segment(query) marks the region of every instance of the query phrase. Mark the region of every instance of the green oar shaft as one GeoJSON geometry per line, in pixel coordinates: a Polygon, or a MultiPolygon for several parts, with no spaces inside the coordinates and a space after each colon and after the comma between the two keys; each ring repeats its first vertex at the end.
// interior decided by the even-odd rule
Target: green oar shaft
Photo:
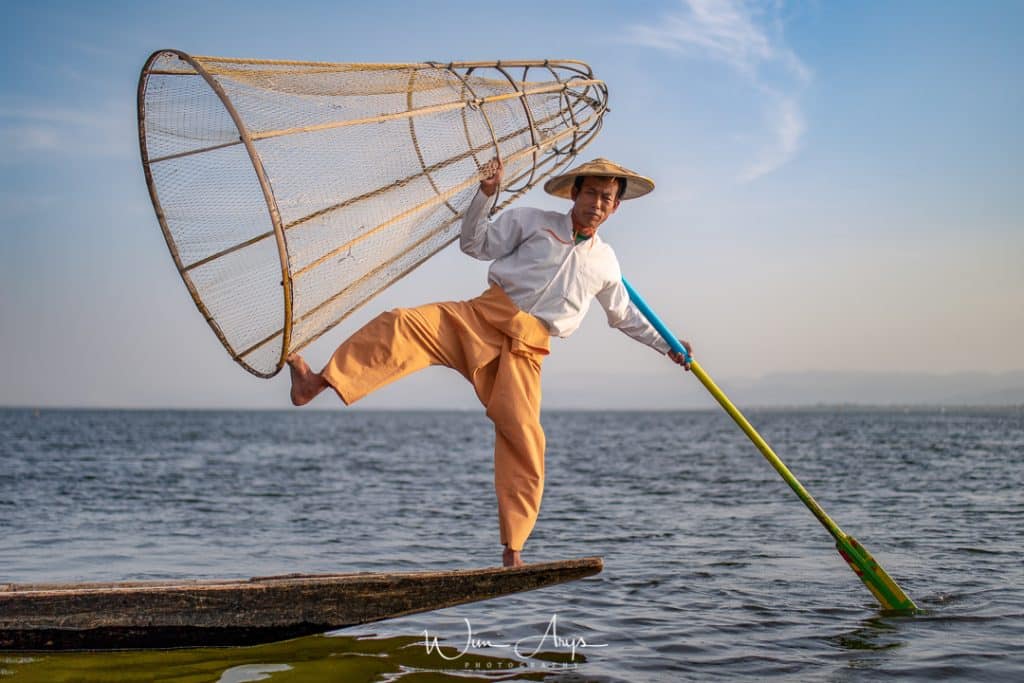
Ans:
{"type": "Polygon", "coordinates": [[[660,319],[624,277],[623,282],[632,301],[657,330],[673,350],[685,356],[693,373],[748,437],[819,521],[836,540],[836,547],[844,559],[884,608],[896,610],[915,610],[916,605],[857,540],[843,532],[837,524],[831,519],[753,427],[660,319]]]}
{"type": "Polygon", "coordinates": [[[748,437],[821,523],[837,541],[846,536],[840,528],[826,513],[744,416],[707,374],[695,359],[690,359],[690,368],[693,373],[748,437]]]}

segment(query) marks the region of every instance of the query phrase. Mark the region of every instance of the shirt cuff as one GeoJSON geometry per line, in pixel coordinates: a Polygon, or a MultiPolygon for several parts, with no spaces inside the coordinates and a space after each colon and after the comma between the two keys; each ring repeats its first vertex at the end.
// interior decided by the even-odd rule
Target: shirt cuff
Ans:
{"type": "Polygon", "coordinates": [[[464,215],[468,217],[472,216],[475,220],[479,220],[482,214],[486,214],[487,205],[493,199],[483,193],[483,191],[478,187],[477,191],[472,200],[464,215]]]}
{"type": "Polygon", "coordinates": [[[663,354],[668,354],[672,349],[668,342],[659,334],[652,347],[663,354]]]}

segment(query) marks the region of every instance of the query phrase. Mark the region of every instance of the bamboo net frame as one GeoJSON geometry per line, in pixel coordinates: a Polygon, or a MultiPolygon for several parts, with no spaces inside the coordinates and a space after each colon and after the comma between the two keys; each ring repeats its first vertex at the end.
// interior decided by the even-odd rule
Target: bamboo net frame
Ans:
{"type": "Polygon", "coordinates": [[[506,181],[491,211],[504,207],[570,162],[599,132],[607,106],[607,89],[585,63],[573,60],[383,64],[324,63],[192,56],[177,50],[159,50],[148,59],[141,72],[138,89],[139,136],[143,168],[156,215],[176,267],[200,312],[232,358],[255,376],[272,377],[283,367],[287,355],[309,344],[458,237],[460,222],[492,157],[503,159],[506,181]]]}

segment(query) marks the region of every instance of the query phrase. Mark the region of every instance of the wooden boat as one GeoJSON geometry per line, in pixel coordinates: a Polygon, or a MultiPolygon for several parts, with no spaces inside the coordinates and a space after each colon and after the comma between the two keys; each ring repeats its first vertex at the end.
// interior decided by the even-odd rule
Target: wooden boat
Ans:
{"type": "Polygon", "coordinates": [[[530,564],[520,567],[401,573],[297,574],[234,580],[156,581],[117,583],[43,584],[0,584],[0,650],[34,650],[113,649],[243,645],[271,642],[482,600],[558,584],[599,573],[603,567],[602,558],[592,557],[557,562],[530,564]]]}

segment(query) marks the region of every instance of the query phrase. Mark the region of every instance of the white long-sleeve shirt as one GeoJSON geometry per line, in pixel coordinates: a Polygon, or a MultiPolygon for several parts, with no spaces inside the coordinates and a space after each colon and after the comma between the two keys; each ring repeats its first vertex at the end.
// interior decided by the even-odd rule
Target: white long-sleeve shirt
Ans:
{"type": "Polygon", "coordinates": [[[574,245],[571,213],[561,213],[525,207],[506,210],[493,221],[488,219],[487,210],[490,198],[478,190],[462,220],[460,246],[464,253],[482,260],[492,260],[487,280],[500,286],[518,307],[543,321],[553,336],[567,337],[579,327],[592,299],[596,297],[606,313],[609,325],[662,353],[668,353],[670,347],[630,300],[622,281],[620,267],[612,248],[596,234],[587,240],[574,245]]]}

